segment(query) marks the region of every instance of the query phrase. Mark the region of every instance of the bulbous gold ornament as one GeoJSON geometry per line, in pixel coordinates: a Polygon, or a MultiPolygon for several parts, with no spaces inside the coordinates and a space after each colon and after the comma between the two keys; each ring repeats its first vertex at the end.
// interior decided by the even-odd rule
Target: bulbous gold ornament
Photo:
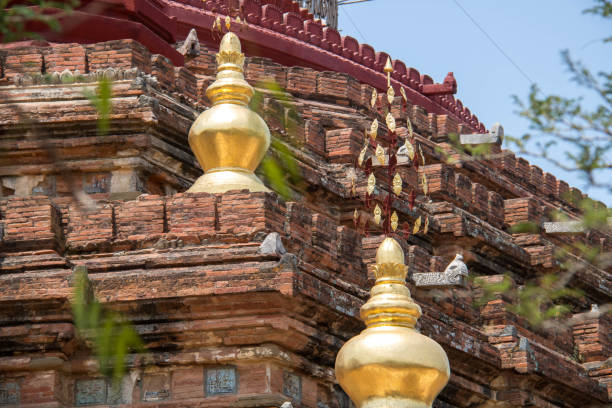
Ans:
{"type": "Polygon", "coordinates": [[[379,246],[376,256],[375,274],[377,279],[369,300],[361,307],[361,316],[367,326],[365,330],[345,343],[338,354],[335,368],[337,380],[358,408],[430,408],[435,398],[446,384],[450,376],[449,362],[445,352],[439,344],[415,330],[414,327],[421,314],[421,309],[412,299],[409,291],[405,284],[407,269],[402,248],[396,240],[388,237],[379,246]]]}
{"type": "Polygon", "coordinates": [[[214,106],[199,115],[189,131],[189,144],[205,174],[197,180],[188,192],[222,193],[230,190],[271,191],[255,176],[254,171],[262,160],[270,144],[270,132],[264,120],[247,106],[254,94],[253,88],[245,81],[243,73],[244,57],[238,37],[233,32],[227,32],[222,39],[217,57],[217,79],[206,89],[206,95],[214,106]]]}

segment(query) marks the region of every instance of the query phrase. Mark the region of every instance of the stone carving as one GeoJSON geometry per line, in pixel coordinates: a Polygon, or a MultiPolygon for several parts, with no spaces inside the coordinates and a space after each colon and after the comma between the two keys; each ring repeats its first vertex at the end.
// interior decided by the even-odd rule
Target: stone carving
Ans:
{"type": "Polygon", "coordinates": [[[0,405],[10,405],[19,404],[19,385],[15,382],[4,382],[0,384],[0,405]]]}
{"type": "Polygon", "coordinates": [[[208,395],[231,394],[236,393],[236,375],[234,367],[219,367],[217,368],[210,368],[206,370],[206,394],[208,395]]]}
{"type": "Polygon", "coordinates": [[[461,254],[457,254],[453,261],[448,265],[444,272],[416,273],[412,276],[414,282],[417,287],[437,287],[460,286],[465,286],[467,282],[468,271],[467,267],[463,261],[463,257],[461,254]]]}
{"type": "Polygon", "coordinates": [[[88,378],[86,379],[80,379],[76,381],[75,392],[75,404],[79,406],[103,404],[106,403],[106,398],[107,386],[105,378],[98,378],[92,379],[88,378]]]}
{"type": "Polygon", "coordinates": [[[580,221],[566,221],[562,222],[543,222],[542,227],[547,234],[577,233],[584,232],[584,227],[580,221]]]}
{"type": "Polygon", "coordinates": [[[464,134],[460,135],[460,144],[494,144],[501,145],[503,141],[504,132],[503,128],[500,123],[495,123],[492,127],[490,132],[486,133],[468,134],[464,134]]]}
{"type": "Polygon", "coordinates": [[[297,401],[301,401],[301,378],[297,375],[291,372],[285,371],[283,373],[283,394],[287,396],[292,398],[297,401]]]}
{"type": "Polygon", "coordinates": [[[142,381],[142,400],[146,402],[150,402],[166,400],[170,397],[170,380],[168,375],[164,374],[158,375],[145,375],[142,381]]]}
{"type": "Polygon", "coordinates": [[[197,57],[200,53],[200,46],[196,30],[192,28],[189,33],[182,45],[177,49],[178,52],[185,56],[193,57],[197,57]]]}
{"type": "Polygon", "coordinates": [[[282,243],[280,236],[277,232],[269,233],[261,244],[258,251],[261,254],[271,254],[282,255],[286,253],[286,251],[282,243]]]}

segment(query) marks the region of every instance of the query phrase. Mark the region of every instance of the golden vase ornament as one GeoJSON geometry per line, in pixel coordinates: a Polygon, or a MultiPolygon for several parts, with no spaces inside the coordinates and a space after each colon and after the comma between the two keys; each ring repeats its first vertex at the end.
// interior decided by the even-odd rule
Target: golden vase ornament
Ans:
{"type": "Polygon", "coordinates": [[[415,325],[421,314],[421,309],[412,299],[408,288],[405,283],[407,271],[402,248],[395,239],[387,237],[377,249],[375,268],[376,282],[372,289],[370,298],[361,308],[360,314],[366,325],[366,329],[345,343],[337,355],[335,367],[337,381],[352,400],[358,408],[431,408],[433,401],[449,380],[450,374],[449,362],[446,354],[439,344],[416,330],[415,325]]]}
{"type": "Polygon", "coordinates": [[[218,54],[216,55],[217,69],[216,80],[206,89],[206,95],[212,104],[211,108],[201,113],[192,126],[189,133],[189,144],[205,174],[198,178],[188,192],[198,192],[221,193],[231,190],[270,191],[253,172],[262,160],[270,144],[270,133],[265,121],[247,106],[254,94],[254,89],[245,81],[243,72],[244,58],[238,37],[233,32],[227,32],[222,39],[218,54]]]}

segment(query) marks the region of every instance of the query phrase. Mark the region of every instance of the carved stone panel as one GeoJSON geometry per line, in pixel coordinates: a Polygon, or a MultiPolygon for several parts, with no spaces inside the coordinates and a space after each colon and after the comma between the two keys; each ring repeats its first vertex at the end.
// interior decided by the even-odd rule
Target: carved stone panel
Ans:
{"type": "Polygon", "coordinates": [[[284,371],[283,374],[283,394],[294,399],[299,402],[301,399],[302,390],[301,377],[292,372],[284,371]]]}
{"type": "Polygon", "coordinates": [[[236,393],[237,389],[236,378],[236,372],[235,367],[228,366],[226,367],[218,367],[206,369],[206,395],[214,395],[231,394],[236,393]]]}
{"type": "Polygon", "coordinates": [[[19,385],[15,382],[0,382],[0,405],[11,405],[19,403],[19,385]]]}
{"type": "Polygon", "coordinates": [[[77,406],[94,405],[106,403],[106,398],[107,386],[105,378],[88,378],[86,379],[80,379],[76,380],[75,389],[75,403],[77,406]]]}
{"type": "Polygon", "coordinates": [[[162,401],[168,399],[170,396],[170,378],[168,374],[154,374],[150,375],[145,375],[142,380],[142,401],[149,402],[162,401]]]}

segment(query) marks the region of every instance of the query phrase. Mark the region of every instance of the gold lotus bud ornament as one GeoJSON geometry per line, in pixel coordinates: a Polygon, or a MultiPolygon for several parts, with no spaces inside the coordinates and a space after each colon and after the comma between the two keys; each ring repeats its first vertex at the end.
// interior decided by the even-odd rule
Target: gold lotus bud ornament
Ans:
{"type": "Polygon", "coordinates": [[[421,334],[415,329],[415,325],[421,314],[421,309],[412,299],[405,282],[407,271],[402,248],[395,239],[387,237],[378,248],[376,255],[376,264],[374,268],[376,280],[369,299],[361,308],[360,314],[366,325],[366,329],[345,343],[337,355],[335,369],[337,380],[358,408],[430,408],[435,398],[447,383],[450,376],[450,371],[448,359],[442,347],[433,340],[421,334]]]}
{"type": "Polygon", "coordinates": [[[253,172],[262,160],[270,144],[270,133],[268,127],[262,118],[247,107],[254,93],[254,89],[245,81],[243,73],[244,57],[238,37],[231,31],[223,36],[216,59],[217,63],[217,79],[206,89],[206,95],[212,103],[212,107],[199,115],[189,131],[189,144],[205,174],[199,178],[187,192],[223,193],[229,190],[269,191],[253,172]]]}

